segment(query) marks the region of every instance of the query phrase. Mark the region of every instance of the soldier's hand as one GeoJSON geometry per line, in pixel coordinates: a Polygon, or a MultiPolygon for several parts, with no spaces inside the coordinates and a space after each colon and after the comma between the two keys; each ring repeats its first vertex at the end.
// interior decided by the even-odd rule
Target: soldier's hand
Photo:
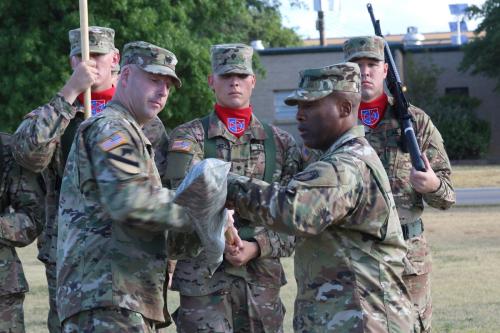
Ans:
{"type": "Polygon", "coordinates": [[[425,172],[418,171],[413,167],[410,174],[410,182],[413,188],[418,192],[423,194],[437,191],[439,189],[441,182],[440,180],[432,169],[429,161],[425,154],[422,154],[422,158],[424,162],[426,170],[425,172]]]}
{"type": "Polygon", "coordinates": [[[239,252],[234,255],[228,252],[225,253],[225,259],[234,266],[238,266],[237,267],[245,265],[251,260],[258,257],[260,253],[259,245],[255,242],[249,242],[244,240],[242,241],[243,247],[239,252]]]}
{"type": "Polygon", "coordinates": [[[227,212],[227,219],[225,233],[225,237],[226,241],[225,246],[225,251],[234,255],[242,249],[243,245],[241,238],[239,236],[238,231],[234,226],[234,221],[233,217],[234,211],[229,209],[227,212]]]}
{"type": "Polygon", "coordinates": [[[78,60],[75,56],[71,58],[72,66],[74,70],[73,73],[60,92],[60,93],[65,99],[68,103],[73,104],[77,97],[88,88],[90,88],[96,81],[99,74],[95,61],[91,59],[87,61],[83,62],[78,60]]]}

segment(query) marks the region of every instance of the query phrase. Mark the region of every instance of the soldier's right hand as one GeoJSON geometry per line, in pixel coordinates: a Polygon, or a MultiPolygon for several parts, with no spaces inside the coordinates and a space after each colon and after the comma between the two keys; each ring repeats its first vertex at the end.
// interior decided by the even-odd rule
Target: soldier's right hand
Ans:
{"type": "Polygon", "coordinates": [[[60,93],[65,99],[68,103],[73,104],[77,97],[88,88],[90,88],[95,82],[99,74],[96,63],[95,61],[91,59],[87,61],[80,61],[77,57],[73,56],[71,59],[73,71],[73,73],[63,88],[60,93]]]}

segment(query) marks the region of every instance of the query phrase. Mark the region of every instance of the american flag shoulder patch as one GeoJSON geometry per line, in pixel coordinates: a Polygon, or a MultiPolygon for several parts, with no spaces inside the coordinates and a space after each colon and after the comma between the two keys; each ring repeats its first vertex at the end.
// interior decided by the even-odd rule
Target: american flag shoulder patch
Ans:
{"type": "Polygon", "coordinates": [[[101,142],[99,145],[102,150],[107,152],[119,146],[127,143],[128,141],[125,135],[119,131],[114,133],[110,136],[101,142]]]}
{"type": "Polygon", "coordinates": [[[193,142],[188,140],[184,140],[178,139],[176,141],[175,139],[171,146],[170,151],[185,152],[190,152],[192,148],[193,144],[193,142]]]}

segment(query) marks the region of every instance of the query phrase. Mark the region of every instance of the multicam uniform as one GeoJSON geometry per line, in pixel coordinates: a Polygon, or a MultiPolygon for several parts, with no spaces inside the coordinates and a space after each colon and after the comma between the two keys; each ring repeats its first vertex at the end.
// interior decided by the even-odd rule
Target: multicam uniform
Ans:
{"type": "MultiPolygon", "coordinates": [[[[50,304],[48,324],[50,332],[60,332],[60,325],[55,304],[56,292],[56,277],[55,273],[57,236],[57,210],[60,194],[60,189],[67,156],[76,131],[83,120],[83,106],[77,102],[73,105],[66,102],[62,96],[57,95],[49,103],[38,108],[28,114],[17,129],[13,139],[13,155],[17,162],[24,167],[34,172],[41,172],[46,185],[45,210],[45,227],[38,239],[38,246],[39,250],[38,259],[45,264],[49,293],[49,300],[50,304]]],[[[159,118],[155,118],[150,123],[146,124],[143,130],[147,136],[153,138],[152,145],[156,148],[162,141],[166,140],[166,134],[159,118]]]]}
{"type": "MultiPolygon", "coordinates": [[[[294,237],[280,234],[262,227],[251,227],[250,222],[235,215],[235,224],[242,239],[257,242],[260,249],[260,256],[241,267],[235,267],[225,261],[212,277],[208,276],[202,252],[198,258],[179,260],[173,277],[172,289],[179,291],[181,295],[181,303],[176,316],[177,328],[179,332],[194,332],[201,329],[211,330],[215,332],[281,332],[284,310],[279,295],[280,287],[286,283],[284,272],[279,258],[290,255],[294,248],[294,237]]],[[[170,136],[170,148],[167,156],[168,166],[166,177],[171,186],[176,187],[192,165],[205,158],[204,153],[205,137],[215,140],[216,158],[232,162],[232,172],[263,180],[266,163],[275,163],[275,169],[272,180],[286,184],[299,169],[299,152],[291,135],[271,125],[276,149],[276,161],[266,161],[264,142],[267,136],[262,124],[254,115],[244,134],[239,139],[230,133],[214,112],[208,117],[208,130],[206,134],[202,122],[197,119],[177,127],[170,136]]],[[[169,248],[172,252],[185,253],[196,243],[183,239],[186,235],[178,234],[174,237],[169,237],[169,248]]]]}
{"type": "Polygon", "coordinates": [[[401,128],[393,106],[393,101],[390,97],[388,107],[383,118],[375,129],[366,127],[366,137],[379,156],[387,173],[396,205],[405,240],[409,249],[403,277],[419,315],[420,324],[424,333],[430,330],[432,313],[430,279],[432,264],[430,248],[423,233],[424,229],[421,218],[424,208],[423,200],[430,206],[439,209],[447,209],[455,203],[455,195],[450,177],[451,173],[451,166],[443,144],[443,140],[439,132],[430,119],[421,109],[411,106],[409,110],[415,121],[414,125],[417,141],[421,150],[427,157],[433,170],[441,182],[440,187],[435,192],[422,194],[414,190],[409,180],[412,167],[410,155],[401,151],[401,128]]]}
{"type": "Polygon", "coordinates": [[[187,219],[182,208],[172,203],[174,193],[161,187],[161,181],[154,163],[154,154],[152,146],[131,114],[121,104],[112,101],[101,115],[91,118],[80,126],[69,156],[61,189],[62,193],[58,217],[59,229],[57,261],[57,303],[59,315],[66,329],[74,327],[84,331],[80,325],[97,325],[90,320],[97,311],[100,318],[128,317],[127,322],[137,322],[138,327],[130,327],[129,332],[140,332],[153,330],[156,323],[163,322],[163,287],[167,266],[166,247],[166,230],[180,225],[187,219]],[[144,317],[146,326],[140,318],[130,318],[137,312],[144,317]]]}
{"type": "Polygon", "coordinates": [[[338,333],[371,332],[411,332],[413,328],[412,321],[412,306],[402,280],[403,262],[406,250],[389,184],[382,165],[376,154],[363,136],[363,127],[357,126],[345,133],[315,162],[296,175],[288,185],[267,184],[258,180],[239,176],[229,177],[228,199],[236,205],[236,211],[244,217],[275,230],[297,235],[295,259],[295,275],[298,287],[297,297],[295,303],[294,328],[295,332],[334,332],[338,333]]]}
{"type": "Polygon", "coordinates": [[[40,180],[35,174],[21,168],[14,162],[9,145],[10,136],[0,132],[0,212],[0,332],[24,333],[24,316],[23,307],[24,295],[28,290],[28,285],[25,278],[21,262],[16,253],[15,247],[22,247],[32,243],[43,228],[42,209],[42,199],[44,194],[41,187],[40,180]]]}

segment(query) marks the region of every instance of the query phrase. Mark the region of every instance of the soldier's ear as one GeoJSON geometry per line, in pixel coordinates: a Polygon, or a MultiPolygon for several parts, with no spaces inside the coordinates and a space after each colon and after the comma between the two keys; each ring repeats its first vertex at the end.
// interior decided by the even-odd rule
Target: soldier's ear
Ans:
{"type": "Polygon", "coordinates": [[[117,52],[116,51],[113,55],[113,60],[112,62],[113,66],[117,66],[115,65],[119,64],[120,60],[120,54],[117,52]]]}
{"type": "Polygon", "coordinates": [[[130,77],[131,72],[131,68],[130,66],[126,66],[121,69],[119,84],[123,87],[125,87],[128,85],[128,81],[130,77]]]}
{"type": "Polygon", "coordinates": [[[213,90],[214,90],[213,85],[214,79],[213,74],[209,74],[211,75],[208,75],[207,80],[209,87],[213,90]]]}
{"type": "Polygon", "coordinates": [[[352,114],[353,110],[353,106],[351,102],[347,99],[342,99],[339,104],[340,114],[343,117],[348,117],[352,114]]]}

